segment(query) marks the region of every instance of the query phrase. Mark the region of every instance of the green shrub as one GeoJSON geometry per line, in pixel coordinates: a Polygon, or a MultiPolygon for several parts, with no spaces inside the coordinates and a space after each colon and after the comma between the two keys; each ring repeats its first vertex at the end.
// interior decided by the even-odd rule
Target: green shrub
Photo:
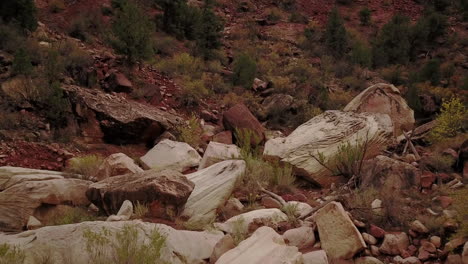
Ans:
{"type": "Polygon", "coordinates": [[[0,244],[0,264],[23,264],[26,256],[24,251],[20,249],[15,246],[12,246],[8,244],[0,244]]]}
{"type": "Polygon", "coordinates": [[[166,244],[166,237],[161,234],[157,229],[154,229],[150,235],[149,242],[143,240],[139,233],[138,227],[125,225],[122,230],[115,232],[110,231],[104,228],[101,232],[94,232],[90,230],[86,230],[83,232],[83,236],[86,241],[86,249],[91,258],[91,263],[113,263],[120,264],[137,263],[141,264],[164,263],[161,259],[161,252],[166,244]]]}
{"type": "Polygon", "coordinates": [[[198,58],[192,56],[187,53],[181,53],[175,55],[170,59],[162,60],[158,63],[156,65],[157,68],[164,73],[170,76],[182,76],[184,75],[192,78],[193,79],[197,79],[201,77],[203,69],[203,62],[198,58]]]}
{"type": "Polygon", "coordinates": [[[251,89],[256,73],[256,67],[257,69],[256,62],[249,55],[245,54],[239,54],[235,59],[233,65],[233,84],[236,85],[242,86],[247,89],[251,89]]]}
{"type": "Polygon", "coordinates": [[[437,142],[442,140],[446,138],[454,137],[460,132],[467,128],[468,120],[468,111],[464,105],[459,98],[453,98],[449,100],[445,100],[442,104],[441,110],[440,114],[436,117],[437,122],[436,127],[432,129],[429,134],[428,139],[432,142],[437,142]]]}
{"type": "Polygon", "coordinates": [[[19,29],[13,25],[8,25],[1,22],[1,19],[0,22],[0,49],[10,53],[13,53],[18,50],[18,47],[22,47],[20,46],[26,41],[25,37],[19,29]]]}
{"type": "Polygon", "coordinates": [[[298,12],[292,12],[289,18],[289,21],[292,23],[308,24],[309,20],[309,18],[305,15],[302,14],[298,12]]]}
{"type": "Polygon", "coordinates": [[[67,208],[63,210],[58,211],[58,212],[51,216],[50,220],[45,224],[47,225],[63,225],[79,223],[87,221],[96,221],[96,217],[88,212],[87,209],[79,207],[70,207],[72,208],[67,208]]]}
{"type": "Polygon", "coordinates": [[[298,225],[299,223],[299,218],[300,214],[298,206],[298,203],[289,203],[284,206],[281,209],[286,215],[288,219],[288,222],[294,226],[298,225]]]}
{"type": "Polygon", "coordinates": [[[65,2],[64,4],[63,0],[54,0],[49,4],[49,8],[52,13],[58,13],[64,10],[65,8],[65,2]]]}
{"type": "Polygon", "coordinates": [[[62,127],[66,125],[69,112],[70,112],[70,104],[68,100],[64,97],[64,93],[60,86],[60,82],[54,82],[49,85],[47,90],[44,94],[45,98],[40,99],[41,103],[45,105],[45,114],[46,118],[50,121],[52,126],[56,128],[62,127]]]}
{"type": "Polygon", "coordinates": [[[359,17],[361,24],[362,25],[366,26],[370,24],[371,20],[371,12],[369,8],[365,7],[359,11],[359,17]]]}
{"type": "Polygon", "coordinates": [[[177,129],[177,139],[180,141],[185,142],[195,148],[198,148],[201,144],[201,136],[203,133],[203,128],[201,127],[200,120],[194,115],[192,115],[190,119],[183,125],[178,126],[177,129]]]}
{"type": "Polygon", "coordinates": [[[63,60],[58,51],[58,50],[54,49],[50,49],[44,64],[44,74],[49,84],[60,81],[60,75],[63,73],[64,69],[63,60]]]}
{"type": "Polygon", "coordinates": [[[104,159],[100,156],[94,155],[85,155],[87,156],[76,157],[70,160],[69,165],[67,170],[68,172],[77,174],[82,175],[84,179],[91,179],[94,175],[99,167],[102,163],[104,159]]]}
{"type": "Polygon", "coordinates": [[[155,51],[156,54],[159,54],[168,56],[172,56],[176,53],[178,49],[178,45],[177,40],[172,37],[168,36],[160,38],[159,38],[154,41],[153,40],[154,45],[153,47],[155,51]]]}
{"type": "Polygon", "coordinates": [[[129,62],[134,62],[138,60],[143,60],[149,58],[153,53],[151,39],[154,29],[154,25],[147,17],[145,13],[134,3],[130,1],[123,1],[121,4],[121,8],[117,13],[112,25],[113,38],[111,42],[116,51],[124,55],[126,55],[129,62]]]}
{"type": "Polygon", "coordinates": [[[421,111],[422,107],[421,102],[419,98],[419,91],[418,86],[414,85],[415,84],[410,84],[407,91],[406,96],[405,96],[409,106],[415,111],[417,112],[421,111]]]}
{"type": "Polygon", "coordinates": [[[195,8],[188,5],[186,0],[156,0],[156,4],[160,6],[163,11],[163,15],[159,17],[158,26],[168,33],[175,36],[179,39],[187,38],[190,39],[194,39],[196,32],[196,27],[200,24],[201,14],[199,8],[195,8]]]}
{"type": "Polygon", "coordinates": [[[275,8],[271,8],[266,12],[268,12],[267,16],[267,20],[275,23],[280,21],[282,17],[281,11],[279,9],[275,8]]]}
{"type": "Polygon", "coordinates": [[[31,64],[31,60],[28,53],[27,52],[24,48],[19,48],[15,54],[14,56],[13,63],[13,72],[16,74],[21,74],[29,76],[32,73],[33,69],[33,65],[31,64]]]}
{"type": "Polygon", "coordinates": [[[383,79],[387,81],[396,86],[404,84],[405,82],[403,75],[402,67],[395,65],[396,66],[391,66],[381,69],[380,74],[381,74],[383,79]]]}
{"type": "Polygon", "coordinates": [[[144,218],[148,213],[149,212],[149,208],[147,204],[143,204],[138,201],[137,202],[134,208],[134,213],[133,218],[140,219],[144,218]]]}
{"type": "Polygon", "coordinates": [[[351,52],[351,61],[354,63],[359,65],[363,67],[371,67],[372,65],[372,49],[363,43],[359,41],[357,41],[353,44],[351,52]]]}
{"type": "Polygon", "coordinates": [[[468,188],[464,188],[456,191],[450,196],[453,198],[453,209],[457,211],[456,220],[458,221],[459,225],[459,226],[456,232],[453,236],[456,237],[467,238],[468,236],[468,199],[467,201],[468,193],[468,188]]]}
{"type": "Polygon", "coordinates": [[[205,59],[212,59],[216,56],[212,51],[221,47],[222,30],[225,28],[221,20],[213,11],[209,6],[205,6],[202,11],[199,25],[197,25],[196,32],[195,40],[197,53],[201,55],[205,59]]]}
{"type": "Polygon", "coordinates": [[[420,73],[420,81],[430,81],[431,85],[435,86],[439,84],[441,76],[440,67],[440,61],[437,59],[432,59],[423,67],[420,73]]]}
{"type": "Polygon", "coordinates": [[[241,242],[247,238],[247,234],[246,234],[244,226],[245,224],[245,220],[243,217],[239,217],[233,224],[231,235],[233,239],[235,245],[237,245],[241,242]]]}
{"type": "Polygon", "coordinates": [[[324,34],[325,38],[325,43],[328,48],[334,56],[338,57],[344,55],[348,47],[347,32],[341,17],[339,13],[337,8],[334,8],[330,14],[328,18],[326,29],[324,34]]]}
{"type": "Polygon", "coordinates": [[[12,22],[16,22],[22,27],[27,29],[33,32],[37,27],[37,17],[36,19],[37,10],[35,5],[34,0],[2,0],[0,3],[0,19],[7,23],[12,22]]]}
{"type": "Polygon", "coordinates": [[[437,172],[450,172],[452,171],[452,167],[456,161],[453,157],[447,155],[437,154],[439,153],[432,155],[423,157],[420,162],[420,167],[425,168],[425,169],[437,172]]]}
{"type": "Polygon", "coordinates": [[[104,25],[106,25],[102,18],[102,16],[97,10],[93,10],[86,13],[80,15],[72,21],[68,29],[68,33],[71,37],[79,39],[86,42],[92,42],[92,36],[98,36],[102,35],[105,31],[104,25]]]}
{"type": "Polygon", "coordinates": [[[200,101],[204,98],[209,95],[209,91],[205,86],[203,80],[195,80],[187,79],[183,81],[183,87],[181,93],[180,92],[179,98],[184,105],[189,106],[194,106],[199,105],[200,101]]]}

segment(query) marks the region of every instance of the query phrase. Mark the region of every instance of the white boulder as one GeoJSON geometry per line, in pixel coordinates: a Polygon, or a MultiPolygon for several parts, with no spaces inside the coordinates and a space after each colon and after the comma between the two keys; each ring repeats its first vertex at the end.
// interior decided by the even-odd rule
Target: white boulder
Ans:
{"type": "Polygon", "coordinates": [[[196,150],[186,143],[182,142],[178,142],[165,139],[159,143],[143,156],[140,159],[144,168],[149,169],[164,170],[168,169],[177,171],[182,172],[193,167],[197,167],[201,161],[201,157],[196,150]]]}
{"type": "Polygon", "coordinates": [[[240,156],[240,149],[236,145],[230,144],[225,144],[211,141],[208,145],[206,150],[200,163],[199,170],[206,168],[216,163],[226,160],[238,159],[240,156]]]}

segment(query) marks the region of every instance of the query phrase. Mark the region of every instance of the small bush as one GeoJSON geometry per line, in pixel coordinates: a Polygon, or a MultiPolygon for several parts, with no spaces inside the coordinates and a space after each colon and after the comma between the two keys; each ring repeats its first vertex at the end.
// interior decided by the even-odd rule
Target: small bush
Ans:
{"type": "Polygon", "coordinates": [[[45,115],[48,120],[54,128],[59,128],[65,126],[67,123],[67,117],[70,110],[70,104],[68,100],[64,97],[64,93],[60,86],[60,82],[53,82],[43,94],[46,98],[41,98],[41,103],[45,105],[45,115]]]}
{"type": "Polygon", "coordinates": [[[144,218],[148,213],[149,212],[149,208],[148,205],[140,203],[138,200],[134,208],[134,213],[133,218],[140,219],[144,218]]]}
{"type": "Polygon", "coordinates": [[[24,251],[20,249],[15,246],[11,246],[7,244],[0,244],[0,264],[23,264],[26,256],[24,251]]]}
{"type": "Polygon", "coordinates": [[[94,155],[88,155],[86,156],[76,157],[70,160],[69,165],[67,170],[68,172],[77,174],[82,175],[84,179],[92,179],[97,170],[102,163],[104,159],[100,156],[94,155]]]}
{"type": "Polygon", "coordinates": [[[309,22],[309,18],[305,15],[302,14],[298,12],[294,12],[290,14],[289,21],[292,23],[308,24],[309,22]]]}
{"type": "Polygon", "coordinates": [[[404,79],[402,68],[399,66],[390,66],[386,68],[383,68],[380,72],[384,80],[385,80],[396,86],[401,85],[405,83],[405,77],[404,79]]]}
{"type": "Polygon", "coordinates": [[[354,63],[358,64],[363,67],[371,67],[372,65],[372,51],[370,47],[359,41],[357,41],[353,44],[351,52],[351,61],[354,63]]]}
{"type": "Polygon", "coordinates": [[[179,97],[182,103],[186,106],[192,106],[199,105],[200,101],[204,98],[209,95],[209,90],[205,87],[205,83],[201,80],[193,80],[187,79],[183,81],[183,87],[179,97]]]}
{"type": "Polygon", "coordinates": [[[200,120],[194,115],[192,115],[190,119],[183,125],[177,127],[177,139],[180,141],[185,142],[192,146],[192,147],[197,148],[201,145],[202,141],[201,140],[201,135],[203,134],[203,130],[200,124],[200,120]]]}
{"type": "Polygon", "coordinates": [[[236,85],[242,86],[247,89],[250,89],[253,83],[256,73],[257,68],[256,63],[249,55],[245,54],[241,54],[235,58],[233,65],[233,84],[236,85]]]}
{"type": "Polygon", "coordinates": [[[324,34],[325,36],[325,41],[326,45],[335,57],[341,56],[345,53],[348,46],[347,34],[346,29],[337,8],[334,8],[330,14],[328,18],[326,29],[324,34]]]}
{"type": "Polygon", "coordinates": [[[0,3],[0,19],[7,23],[12,22],[16,22],[22,27],[27,29],[33,32],[37,27],[37,9],[35,5],[35,0],[2,0],[0,3]]]}
{"type": "Polygon", "coordinates": [[[433,155],[423,157],[420,162],[420,166],[429,170],[437,172],[450,172],[452,171],[452,167],[456,161],[454,157],[447,155],[443,155],[438,153],[433,155]]]}
{"type": "Polygon", "coordinates": [[[327,110],[340,110],[344,108],[352,99],[353,97],[349,91],[348,91],[339,90],[332,93],[328,94],[326,99],[324,99],[325,105],[324,105],[327,110]]]}
{"type": "Polygon", "coordinates": [[[198,58],[192,56],[187,53],[181,53],[175,55],[170,59],[162,60],[156,64],[156,68],[157,68],[164,73],[170,76],[180,76],[184,75],[192,78],[193,79],[198,79],[201,77],[203,68],[203,62],[198,58]]]}
{"type": "Polygon", "coordinates": [[[456,191],[450,196],[454,199],[453,202],[453,209],[457,211],[457,215],[456,218],[459,223],[459,226],[456,233],[455,232],[454,237],[460,237],[464,238],[468,237],[468,198],[467,200],[468,194],[468,188],[464,188],[456,191]]]}
{"type": "Polygon", "coordinates": [[[237,245],[241,242],[247,238],[247,234],[246,234],[244,226],[245,224],[245,220],[243,217],[239,217],[233,224],[231,235],[234,241],[234,244],[237,245]]]}
{"type": "Polygon", "coordinates": [[[440,67],[440,61],[436,59],[432,59],[423,67],[420,73],[420,81],[428,81],[434,86],[438,85],[440,81],[441,76],[440,67]]]}
{"type": "Polygon", "coordinates": [[[95,221],[96,217],[88,212],[87,209],[79,207],[74,207],[70,208],[67,208],[56,213],[52,216],[51,215],[50,221],[45,224],[49,225],[63,225],[79,223],[86,221],[95,221]]]}
{"type": "Polygon", "coordinates": [[[362,25],[366,26],[370,24],[371,20],[371,13],[370,9],[366,7],[366,8],[361,9],[359,12],[359,16],[361,24],[362,25]]]}
{"type": "Polygon", "coordinates": [[[83,232],[83,236],[86,241],[86,249],[91,258],[91,263],[114,263],[118,264],[137,263],[141,264],[164,263],[161,259],[161,252],[166,243],[166,238],[156,229],[152,231],[149,242],[143,241],[136,226],[125,225],[122,230],[116,232],[112,232],[104,228],[101,232],[94,232],[90,230],[86,230],[83,232]]]}
{"type": "Polygon", "coordinates": [[[468,111],[464,105],[459,98],[453,98],[449,100],[445,100],[442,104],[441,113],[436,117],[437,123],[436,127],[432,129],[428,137],[431,142],[435,142],[440,141],[446,138],[454,137],[460,132],[467,128],[468,120],[468,111]]]}
{"type": "Polygon", "coordinates": [[[33,69],[33,65],[31,64],[31,60],[28,53],[27,52],[24,48],[19,48],[15,54],[14,56],[13,63],[13,72],[16,74],[20,74],[29,76],[32,73],[33,69]]]}
{"type": "Polygon", "coordinates": [[[300,213],[298,207],[298,203],[289,203],[284,206],[281,209],[286,215],[288,219],[288,222],[294,226],[298,225],[299,223],[299,219],[300,213]]]}
{"type": "Polygon", "coordinates": [[[274,23],[278,22],[282,19],[282,15],[280,10],[276,8],[272,8],[268,10],[267,20],[274,23]]]}
{"type": "Polygon", "coordinates": [[[172,37],[168,36],[160,38],[159,38],[153,41],[153,47],[155,51],[156,54],[159,54],[168,56],[172,56],[176,53],[178,49],[178,45],[177,40],[172,37]]]}

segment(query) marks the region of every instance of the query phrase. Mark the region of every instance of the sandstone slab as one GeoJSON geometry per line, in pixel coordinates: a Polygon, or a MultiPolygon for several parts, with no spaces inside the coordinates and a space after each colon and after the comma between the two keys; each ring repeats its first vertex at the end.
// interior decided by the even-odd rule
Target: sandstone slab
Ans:
{"type": "Polygon", "coordinates": [[[201,157],[196,150],[186,143],[182,142],[171,141],[166,139],[160,142],[144,155],[140,159],[144,168],[147,169],[164,170],[168,169],[177,171],[182,172],[193,167],[197,167],[201,161],[201,157]]]}

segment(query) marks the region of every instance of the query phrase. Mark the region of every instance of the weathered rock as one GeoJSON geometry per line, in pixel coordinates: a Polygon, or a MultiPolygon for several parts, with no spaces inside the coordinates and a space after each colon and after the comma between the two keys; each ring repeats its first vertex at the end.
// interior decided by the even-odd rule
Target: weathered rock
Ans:
{"type": "Polygon", "coordinates": [[[235,145],[228,145],[211,141],[208,145],[199,166],[199,170],[206,168],[216,163],[226,160],[232,159],[236,159],[240,157],[240,149],[235,145]]]}
{"type": "Polygon", "coordinates": [[[337,153],[340,146],[347,143],[354,145],[359,141],[363,143],[368,139],[368,154],[370,155],[377,149],[386,145],[389,141],[391,137],[393,129],[389,116],[381,114],[358,113],[335,111],[328,111],[315,117],[299,127],[286,138],[277,138],[267,141],[265,147],[264,156],[280,160],[295,166],[296,173],[311,181],[324,186],[328,186],[339,177],[330,177],[330,173],[315,159],[311,156],[322,153],[326,159],[332,157],[337,153]]]}
{"type": "Polygon", "coordinates": [[[380,248],[379,247],[380,252],[389,255],[399,255],[404,253],[408,247],[409,245],[409,240],[407,234],[403,232],[399,233],[385,234],[384,240],[380,248]]]}
{"type": "Polygon", "coordinates": [[[0,191],[2,191],[17,184],[27,181],[39,181],[57,179],[62,179],[65,177],[71,176],[70,174],[61,172],[45,170],[39,170],[26,168],[5,166],[0,168],[0,191]]]}
{"type": "MultiPolygon", "coordinates": [[[[122,231],[125,226],[137,229],[138,241],[131,241],[140,246],[143,241],[148,241],[154,230],[166,237],[165,245],[161,251],[161,262],[174,264],[193,263],[204,263],[204,260],[209,259],[217,242],[224,236],[221,232],[199,232],[180,230],[176,230],[166,225],[150,223],[145,223],[138,220],[134,221],[106,222],[96,221],[75,224],[44,227],[36,230],[24,232],[16,235],[12,235],[0,234],[0,244],[6,243],[12,245],[16,245],[25,251],[26,255],[26,259],[25,264],[29,264],[38,263],[34,261],[33,254],[37,252],[41,253],[44,249],[45,244],[49,250],[48,253],[55,263],[68,263],[67,260],[72,259],[74,264],[83,264],[92,263],[89,250],[87,250],[87,241],[83,236],[84,232],[88,230],[97,233],[102,233],[105,228],[111,235],[105,237],[111,240],[107,246],[116,243],[115,234],[122,231]]],[[[111,247],[105,247],[108,251],[111,247]]]]}
{"type": "Polygon", "coordinates": [[[308,252],[310,253],[303,254],[303,258],[304,264],[329,264],[326,252],[323,250],[317,250],[319,251],[308,252]]]}
{"type": "Polygon", "coordinates": [[[428,228],[420,221],[418,220],[414,220],[410,225],[411,230],[415,231],[416,232],[421,234],[425,234],[429,232],[428,228]]]}
{"type": "Polygon", "coordinates": [[[404,259],[402,259],[400,263],[403,264],[421,264],[421,262],[417,257],[411,256],[413,257],[408,257],[404,259]]]}
{"type": "Polygon", "coordinates": [[[266,89],[267,89],[268,85],[268,83],[257,78],[255,78],[253,84],[253,86],[252,87],[254,91],[262,91],[266,89]]]}
{"type": "Polygon", "coordinates": [[[369,87],[353,99],[344,109],[344,111],[353,111],[361,113],[364,112],[385,114],[389,115],[394,125],[394,135],[399,136],[403,130],[407,131],[412,129],[415,123],[414,112],[407,104],[405,100],[401,95],[399,90],[394,86],[390,84],[379,83],[369,87]]]}
{"type": "Polygon", "coordinates": [[[10,186],[0,193],[0,222],[0,230],[21,230],[27,223],[30,216],[34,215],[34,211],[43,204],[54,205],[65,204],[82,205],[86,206],[90,203],[85,194],[88,186],[93,182],[76,179],[54,178],[59,175],[52,175],[55,177],[50,179],[48,175],[49,171],[30,170],[31,175],[28,175],[28,169],[15,168],[9,167],[0,167],[0,171],[4,178],[10,177],[11,182],[5,182],[3,186],[10,186]]]}
{"type": "Polygon", "coordinates": [[[446,259],[445,264],[462,264],[462,259],[460,255],[458,254],[449,254],[446,259]]]}
{"type": "Polygon", "coordinates": [[[294,98],[292,96],[285,94],[276,94],[266,97],[262,103],[262,108],[260,112],[261,114],[261,120],[267,119],[267,118],[278,114],[279,113],[290,110],[294,102],[294,98]]]}
{"type": "Polygon", "coordinates": [[[262,197],[261,202],[262,206],[264,206],[266,208],[274,208],[281,209],[282,207],[281,203],[275,199],[272,198],[268,196],[266,197],[262,197]]]}
{"type": "Polygon", "coordinates": [[[225,218],[227,219],[242,213],[244,206],[237,198],[230,198],[226,203],[223,208],[222,212],[225,218]]]}
{"type": "Polygon", "coordinates": [[[233,133],[237,130],[249,130],[253,133],[253,137],[250,139],[252,144],[258,144],[264,140],[264,136],[265,128],[261,124],[249,110],[245,105],[241,104],[237,104],[224,113],[223,118],[223,123],[226,129],[230,129],[233,133]]]}
{"type": "Polygon", "coordinates": [[[314,229],[310,227],[304,226],[297,228],[288,230],[283,234],[283,238],[287,244],[291,246],[295,246],[300,249],[301,249],[313,246],[315,242],[315,240],[314,229]]]}
{"type": "Polygon", "coordinates": [[[281,210],[274,208],[270,209],[261,209],[252,211],[232,217],[223,223],[215,223],[215,225],[218,229],[231,234],[236,231],[243,232],[241,233],[247,234],[249,230],[249,225],[255,221],[259,220],[265,223],[276,224],[288,220],[288,216],[281,211],[281,210]]]}
{"type": "Polygon", "coordinates": [[[355,259],[354,263],[357,264],[383,264],[383,262],[378,259],[374,257],[366,256],[367,257],[362,257],[355,259]]]}
{"type": "Polygon", "coordinates": [[[377,243],[377,239],[373,236],[367,233],[362,233],[362,236],[364,240],[367,244],[374,245],[378,244],[377,243]]]}
{"type": "Polygon", "coordinates": [[[43,225],[40,221],[33,216],[30,216],[27,223],[27,228],[28,230],[32,230],[42,227],[43,225]]]}
{"type": "Polygon", "coordinates": [[[428,241],[421,241],[421,244],[420,251],[421,249],[426,251],[430,253],[436,253],[437,249],[435,246],[435,245],[428,241]]]}
{"type": "Polygon", "coordinates": [[[80,119],[85,119],[79,126],[84,126],[90,122],[98,121],[98,127],[104,135],[103,140],[110,143],[120,144],[143,143],[152,144],[156,138],[165,131],[171,129],[182,122],[182,118],[174,114],[160,110],[160,109],[129,100],[122,96],[107,94],[101,91],[94,89],[94,90],[72,85],[62,85],[62,88],[67,92],[76,113],[80,119]],[[91,115],[96,120],[88,120],[91,115]],[[88,113],[93,111],[92,115],[88,113]]]}
{"type": "Polygon", "coordinates": [[[468,243],[467,241],[464,245],[462,253],[462,260],[463,264],[468,264],[468,243]]]}
{"type": "Polygon", "coordinates": [[[166,213],[176,215],[180,212],[194,188],[195,184],[189,180],[183,175],[177,172],[168,170],[159,172],[150,170],[139,173],[117,176],[105,179],[105,180],[92,184],[86,192],[86,195],[92,203],[109,215],[117,213],[124,201],[128,200],[134,204],[138,202],[142,204],[149,204],[155,200],[164,208],[166,213]]]}
{"type": "Polygon", "coordinates": [[[106,221],[125,221],[130,220],[131,217],[133,213],[133,205],[129,200],[125,200],[122,205],[117,214],[118,215],[112,215],[108,217],[106,221]]]}
{"type": "Polygon", "coordinates": [[[215,135],[214,134],[212,141],[224,144],[228,144],[228,145],[233,143],[232,138],[232,132],[230,131],[224,131],[219,133],[215,135]]]}
{"type": "Polygon", "coordinates": [[[133,91],[133,86],[132,84],[124,74],[120,73],[112,73],[107,79],[107,81],[109,85],[109,89],[110,91],[119,92],[129,93],[133,91]]]}
{"type": "Polygon", "coordinates": [[[419,185],[420,173],[418,169],[411,165],[404,162],[402,162],[380,155],[372,159],[363,161],[361,172],[361,181],[362,187],[373,187],[383,191],[397,191],[410,188],[419,185]]]}
{"type": "Polygon", "coordinates": [[[230,234],[226,235],[220,240],[218,242],[215,246],[212,254],[210,258],[210,263],[213,264],[225,253],[230,250],[236,247],[234,240],[230,234]]]}
{"type": "Polygon", "coordinates": [[[196,150],[186,143],[182,142],[178,142],[169,140],[163,140],[155,146],[143,156],[141,158],[142,165],[145,169],[149,169],[164,170],[168,169],[177,171],[182,172],[193,167],[198,166],[201,160],[201,157],[196,150]]]}
{"type": "Polygon", "coordinates": [[[136,173],[144,171],[139,166],[135,164],[134,160],[122,153],[116,153],[107,157],[99,167],[93,178],[98,181],[111,177],[130,173],[136,173]]]}
{"type": "Polygon", "coordinates": [[[383,209],[382,202],[380,199],[375,199],[371,204],[372,211],[377,214],[381,214],[382,212],[382,207],[383,209]]]}
{"type": "Polygon", "coordinates": [[[290,201],[286,203],[286,206],[293,206],[296,210],[297,215],[299,215],[299,217],[305,217],[312,209],[312,208],[309,204],[302,202],[292,201],[290,201]]]}
{"type": "Polygon", "coordinates": [[[243,241],[235,248],[230,250],[221,256],[216,263],[219,264],[234,264],[257,263],[281,264],[286,263],[295,264],[299,264],[303,263],[302,255],[296,247],[286,246],[282,237],[275,232],[271,227],[260,227],[247,239],[243,241]]]}
{"type": "Polygon", "coordinates": [[[437,178],[435,174],[429,171],[425,171],[421,174],[420,179],[420,184],[422,188],[431,188],[436,179],[437,178]]]}
{"type": "Polygon", "coordinates": [[[316,212],[313,218],[316,222],[322,247],[326,251],[329,258],[334,259],[350,259],[358,252],[366,248],[366,245],[361,235],[344,209],[341,203],[331,202],[316,212]]]}
{"type": "Polygon", "coordinates": [[[383,229],[372,224],[371,223],[369,231],[371,235],[377,238],[384,238],[384,237],[386,233],[383,229]]]}
{"type": "Polygon", "coordinates": [[[246,166],[244,160],[228,160],[213,165],[209,167],[191,174],[186,175],[188,179],[194,183],[195,187],[186,204],[182,213],[182,217],[187,218],[192,222],[210,223],[215,219],[217,209],[224,205],[231,195],[234,189],[236,182],[245,171],[246,166]]]}

